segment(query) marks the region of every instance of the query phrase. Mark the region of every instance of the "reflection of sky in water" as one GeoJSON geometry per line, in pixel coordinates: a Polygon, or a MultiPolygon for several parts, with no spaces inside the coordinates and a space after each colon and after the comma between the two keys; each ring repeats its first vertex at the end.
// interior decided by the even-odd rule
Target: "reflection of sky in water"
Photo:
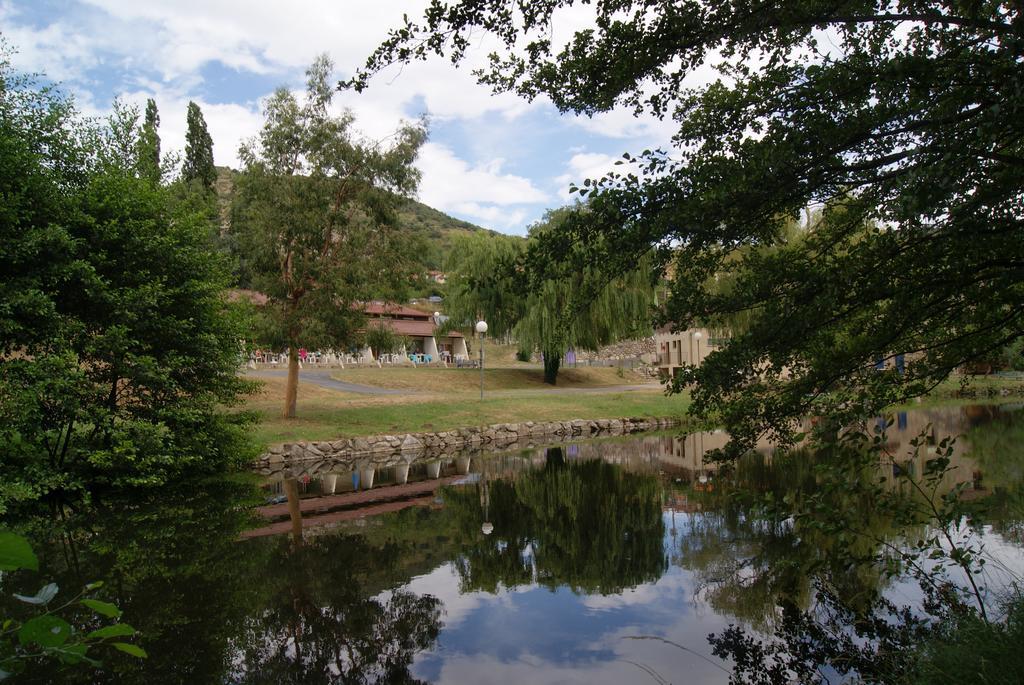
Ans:
{"type": "MultiPolygon", "coordinates": [[[[414,676],[430,683],[579,683],[589,685],[659,682],[688,683],[727,683],[729,667],[712,656],[707,637],[743,620],[717,612],[734,610],[744,617],[758,612],[737,596],[753,589],[753,604],[758,601],[757,563],[729,565],[730,555],[761,555],[760,563],[773,564],[798,539],[791,520],[772,549],[758,547],[759,540],[770,546],[773,537],[758,522],[739,517],[743,525],[723,529],[719,513],[677,513],[663,512],[664,531],[661,552],[669,561],[668,569],[656,580],[613,594],[578,595],[565,586],[553,591],[537,584],[501,589],[496,593],[459,591],[460,577],[450,558],[429,572],[413,578],[405,587],[417,595],[433,595],[444,603],[443,628],[434,649],[417,655],[411,669],[414,676]],[[731,587],[719,577],[734,571],[736,583],[731,587]],[[715,601],[714,584],[723,582],[726,591],[715,601]],[[706,551],[708,566],[690,564],[706,551]],[[637,635],[665,640],[636,640],[637,635]]],[[[950,411],[900,412],[888,430],[892,453],[905,461],[910,438],[926,432],[930,445],[946,435],[964,435],[972,422],[982,425],[1000,412],[987,407],[973,413],[959,408],[950,411]]],[[[973,538],[984,547],[988,561],[982,580],[992,598],[1013,580],[1024,576],[1024,549],[988,526],[973,538]]],[[[648,474],[658,458],[656,443],[639,439],[609,444],[609,455],[644,457],[631,465],[648,474]]],[[[979,452],[982,445],[976,433],[957,442],[953,455],[955,482],[980,483],[974,475],[979,466],[968,460],[968,446],[979,452]]],[[[912,579],[883,583],[887,596],[899,606],[920,607],[922,592],[912,579]]],[[[1008,433],[989,447],[995,463],[1006,463],[1006,444],[1016,442],[1016,434],[1008,433]]],[[[994,471],[983,480],[989,488],[1014,481],[994,471]]],[[[925,449],[914,467],[919,474],[934,451],[925,449]]],[[[565,455],[570,459],[583,448],[568,444],[565,455]]],[[[951,577],[963,581],[963,573],[954,568],[951,577]]],[[[813,592],[804,586],[806,600],[813,592]]],[[[674,441],[673,449],[685,443],[674,441]]]]}
{"type": "MultiPolygon", "coordinates": [[[[657,682],[645,669],[650,669],[671,683],[726,683],[729,675],[715,666],[707,636],[739,620],[719,615],[695,594],[695,579],[691,572],[672,565],[658,581],[610,595],[577,595],[565,587],[553,591],[534,585],[491,593],[482,592],[459,593],[457,574],[451,564],[444,564],[431,572],[413,579],[406,587],[418,594],[431,594],[441,599],[445,605],[444,626],[435,650],[419,655],[411,669],[415,676],[432,683],[584,683],[592,685],[657,682]],[[660,637],[689,649],[692,653],[661,641],[627,639],[636,636],[660,637]]],[[[990,561],[988,587],[1005,586],[1006,573],[997,573],[995,565],[1004,565],[1020,576],[1024,571],[1024,551],[988,531],[983,538],[988,553],[999,562],[990,561]]],[[[922,595],[913,581],[897,581],[888,588],[887,595],[898,604],[918,605],[922,595]]],[[[677,540],[689,532],[695,515],[676,512],[677,540]]],[[[672,550],[671,513],[665,513],[665,552],[672,550]]]]}
{"type": "MultiPolygon", "coordinates": [[[[481,591],[460,595],[456,571],[448,564],[411,581],[408,587],[415,592],[434,594],[445,604],[444,628],[435,650],[419,656],[413,668],[414,676],[436,683],[590,683],[657,682],[631,661],[654,670],[670,681],[694,683],[725,683],[728,675],[698,657],[661,641],[626,639],[635,636],[655,636],[665,638],[712,659],[706,636],[725,627],[729,622],[693,602],[693,580],[689,572],[673,566],[660,579],[614,595],[577,595],[565,587],[554,591],[538,586],[499,591],[495,596],[481,591]]],[[[677,529],[687,517],[676,514],[677,529]]],[[[666,512],[666,531],[671,522],[666,512]]],[[[666,546],[672,543],[666,534],[666,546]]]]}

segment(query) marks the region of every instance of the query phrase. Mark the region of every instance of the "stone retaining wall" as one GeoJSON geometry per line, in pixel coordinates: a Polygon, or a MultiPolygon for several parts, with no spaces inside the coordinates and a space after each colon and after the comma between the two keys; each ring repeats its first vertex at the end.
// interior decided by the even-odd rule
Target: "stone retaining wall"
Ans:
{"type": "Polygon", "coordinates": [[[313,474],[330,471],[343,464],[368,464],[383,466],[438,457],[445,457],[482,450],[526,448],[539,444],[563,442],[598,437],[623,435],[678,426],[681,421],[673,418],[650,419],[644,418],[585,420],[579,419],[557,422],[524,422],[465,428],[439,432],[425,432],[375,436],[327,441],[288,443],[272,447],[253,464],[254,470],[264,475],[286,474],[290,475],[313,474]]]}

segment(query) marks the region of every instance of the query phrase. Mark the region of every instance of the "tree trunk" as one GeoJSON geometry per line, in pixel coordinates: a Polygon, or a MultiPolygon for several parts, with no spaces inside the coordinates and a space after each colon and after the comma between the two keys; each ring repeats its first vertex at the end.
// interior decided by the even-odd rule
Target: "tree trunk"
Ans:
{"type": "Polygon", "coordinates": [[[560,367],[561,357],[561,353],[544,352],[544,382],[554,385],[556,384],[557,375],[560,367]]]}
{"type": "Polygon", "coordinates": [[[296,418],[296,411],[299,365],[298,347],[293,342],[289,347],[288,372],[283,417],[289,419],[296,418]]]}
{"type": "Polygon", "coordinates": [[[287,499],[289,514],[291,525],[292,540],[294,545],[301,545],[303,537],[303,525],[299,499],[298,483],[295,478],[285,478],[284,483],[284,488],[287,499]]]}

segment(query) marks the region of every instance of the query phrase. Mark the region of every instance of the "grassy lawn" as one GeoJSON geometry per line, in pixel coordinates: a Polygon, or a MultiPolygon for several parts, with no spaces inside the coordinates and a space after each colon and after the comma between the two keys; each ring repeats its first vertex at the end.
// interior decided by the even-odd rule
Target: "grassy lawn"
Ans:
{"type": "Polygon", "coordinates": [[[923,408],[970,404],[984,404],[1002,402],[1024,395],[1024,380],[994,376],[969,376],[965,387],[961,385],[962,376],[954,376],[940,384],[928,395],[899,408],[923,408]],[[1009,391],[1009,397],[1000,394],[1004,391],[1009,391]]]}
{"type": "MultiPolygon", "coordinates": [[[[462,427],[511,422],[609,418],[640,416],[649,417],[683,416],[690,400],[686,395],[665,397],[656,383],[648,390],[618,391],[608,387],[639,383],[641,379],[627,371],[622,378],[614,368],[567,369],[560,374],[557,388],[543,384],[540,369],[525,366],[485,369],[485,401],[478,401],[479,371],[470,369],[419,368],[345,369],[332,374],[340,380],[412,391],[407,395],[377,396],[336,392],[300,381],[297,420],[280,419],[284,393],[284,379],[263,379],[263,389],[246,403],[246,408],[257,411],[263,419],[253,432],[262,444],[307,440],[320,440],[386,433],[447,430],[462,427]],[[579,392],[565,392],[573,388],[584,389],[579,392]]],[[[986,401],[986,395],[1007,388],[1017,395],[1024,393],[1023,381],[988,377],[974,377],[969,387],[977,393],[978,400],[961,398],[959,379],[951,379],[934,390],[931,395],[909,407],[923,407],[986,401]]]]}
{"type": "Polygon", "coordinates": [[[486,396],[482,404],[473,392],[452,392],[446,395],[426,394],[411,396],[371,396],[340,393],[300,383],[297,413],[299,418],[290,421],[280,418],[284,389],[284,380],[265,379],[262,392],[250,399],[245,408],[256,410],[264,419],[254,430],[258,440],[265,444],[304,440],[317,440],[387,433],[448,430],[453,428],[509,422],[609,418],[682,416],[689,400],[683,396],[665,397],[656,384],[651,390],[568,393],[534,390],[505,391],[486,396]]]}

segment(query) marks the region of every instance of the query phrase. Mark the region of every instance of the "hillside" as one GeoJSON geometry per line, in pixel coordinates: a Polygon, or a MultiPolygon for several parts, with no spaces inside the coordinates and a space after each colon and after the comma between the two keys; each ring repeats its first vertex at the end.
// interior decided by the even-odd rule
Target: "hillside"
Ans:
{"type": "MultiPolygon", "coordinates": [[[[445,257],[450,251],[454,236],[463,233],[483,232],[497,234],[496,232],[450,216],[440,211],[413,199],[404,200],[399,210],[399,220],[402,226],[423,237],[428,245],[421,260],[426,269],[442,269],[445,257]]],[[[215,185],[223,222],[228,220],[234,189],[234,177],[241,172],[225,167],[217,167],[218,177],[215,185]]]]}

